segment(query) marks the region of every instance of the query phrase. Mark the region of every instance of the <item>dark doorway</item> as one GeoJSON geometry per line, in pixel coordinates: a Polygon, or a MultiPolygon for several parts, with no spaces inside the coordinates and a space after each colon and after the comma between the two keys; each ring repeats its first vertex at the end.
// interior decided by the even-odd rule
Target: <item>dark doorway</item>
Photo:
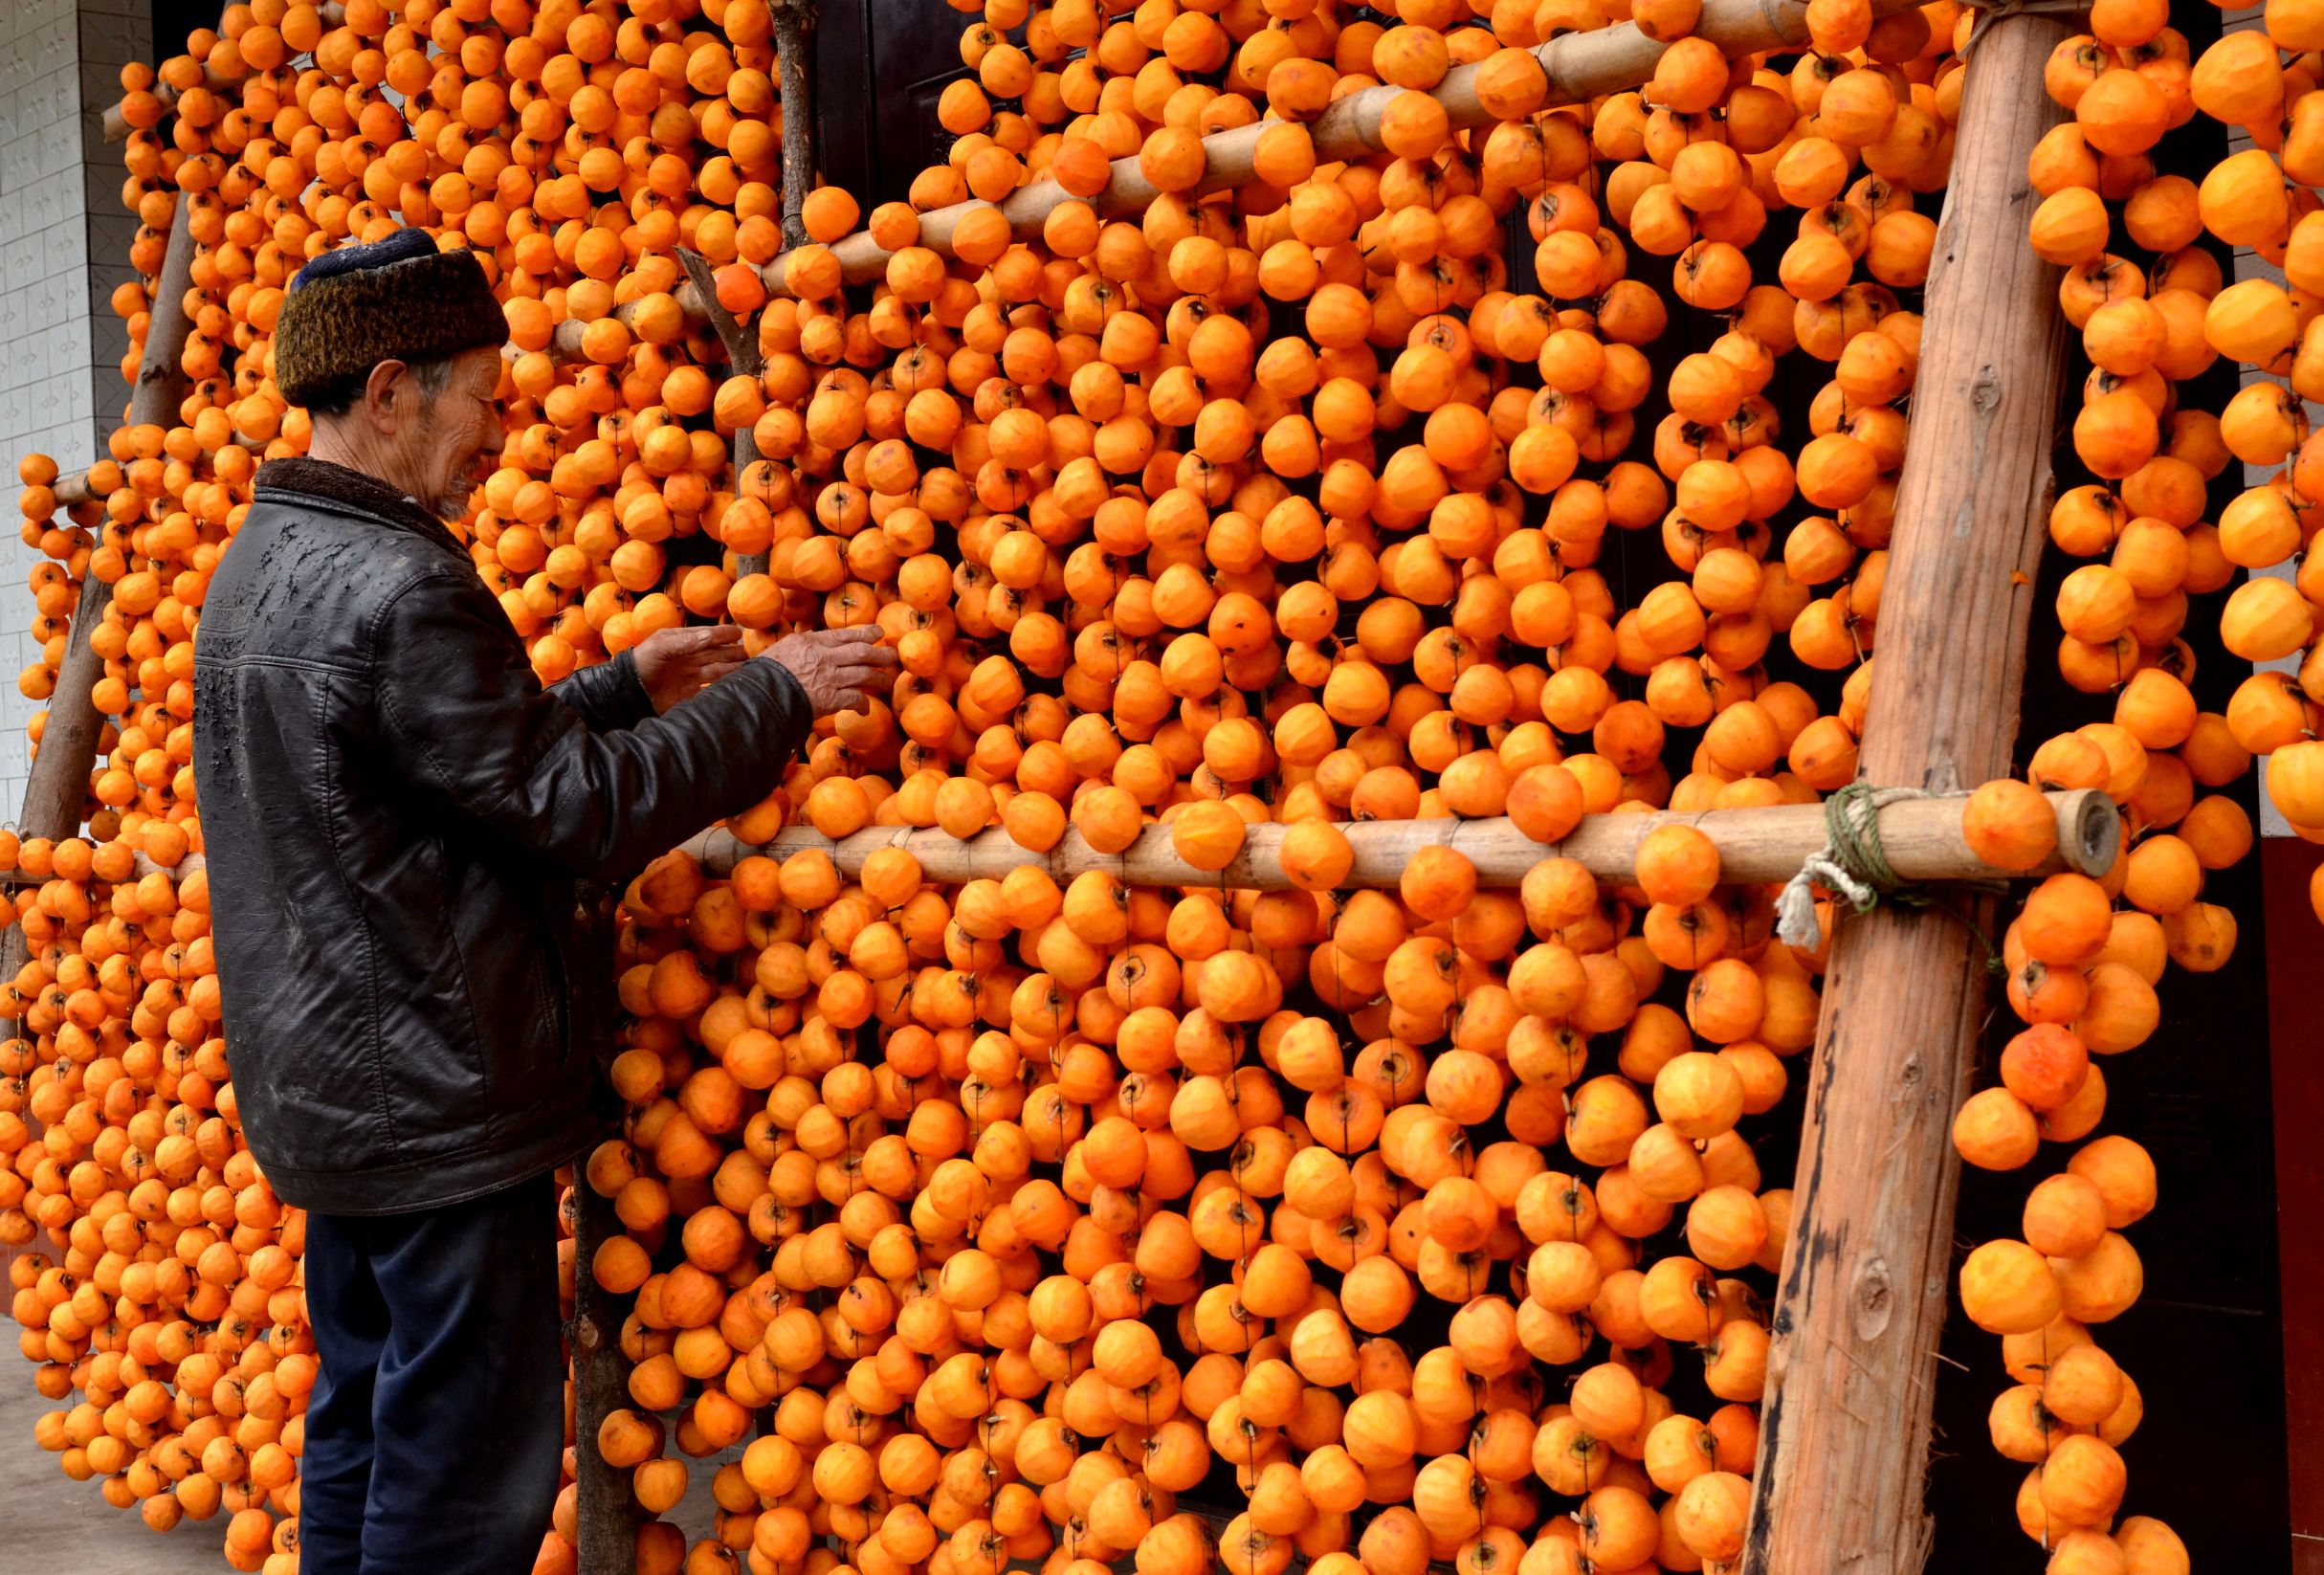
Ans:
{"type": "Polygon", "coordinates": [[[936,121],[937,100],[947,83],[967,74],[960,56],[960,36],[969,18],[936,0],[848,0],[820,10],[815,40],[819,164],[825,180],[857,194],[867,211],[879,203],[902,199],[919,169],[941,157],[952,139],[936,121]]]}

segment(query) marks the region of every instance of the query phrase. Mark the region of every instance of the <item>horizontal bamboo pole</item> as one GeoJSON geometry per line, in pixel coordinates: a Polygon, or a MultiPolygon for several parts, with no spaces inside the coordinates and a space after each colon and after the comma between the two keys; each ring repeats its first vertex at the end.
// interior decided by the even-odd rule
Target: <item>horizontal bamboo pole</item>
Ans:
{"type": "MultiPolygon", "coordinates": [[[[1531,51],[1549,79],[1545,107],[1578,103],[1649,81],[1667,45],[1648,36],[1632,22],[1562,35],[1531,51]]],[[[1706,0],[1693,34],[1711,41],[1731,57],[1800,44],[1808,37],[1804,6],[1785,0],[1706,0]]],[[[1404,89],[1381,85],[1349,94],[1308,123],[1317,161],[1326,163],[1364,158],[1383,150],[1381,119],[1404,89]]],[[[1254,180],[1257,144],[1273,122],[1262,122],[1205,137],[1206,172],[1189,196],[1227,190],[1254,180]]],[[[1162,192],[1143,175],[1136,156],[1114,161],[1108,187],[1088,201],[1101,218],[1140,214],[1162,192]]],[[[1048,216],[1071,197],[1052,178],[1044,175],[997,204],[1020,241],[1038,236],[1048,216]]],[[[1494,120],[1477,96],[1477,66],[1462,65],[1450,72],[1430,95],[1445,106],[1454,131],[1487,125],[1494,120]]],[[[892,254],[859,232],[831,244],[848,284],[882,278],[892,254]]],[[[993,205],[972,200],[921,215],[918,244],[949,256],[954,230],[964,215],[993,205]]],[[[787,253],[761,270],[769,292],[782,295],[787,253]]],[[[1920,0],[1870,0],[1873,16],[1884,17],[1915,8],[1920,0]]]]}
{"type": "MultiPolygon", "coordinates": [[[[103,501],[107,495],[92,486],[89,471],[61,474],[51,488],[57,506],[68,510],[87,503],[103,501]]],[[[230,433],[229,442],[262,457],[269,446],[269,441],[253,438],[239,433],[230,433]]],[[[160,411],[152,425],[169,425],[173,412],[160,411]]]]}
{"type": "MultiPolygon", "coordinates": [[[[1672,823],[1695,826],[1719,848],[1722,879],[1752,884],[1787,880],[1826,845],[1826,828],[1822,805],[1787,805],[1726,810],[1591,815],[1558,844],[1536,843],[1507,819],[1376,821],[1343,826],[1356,856],[1344,886],[1393,888],[1415,852],[1429,846],[1448,846],[1471,857],[1481,887],[1512,889],[1544,857],[1573,858],[1604,883],[1629,882],[1638,843],[1650,830],[1672,823]]],[[[1100,854],[1073,830],[1047,854],[1030,854],[996,828],[963,842],[939,830],[879,827],[835,841],[806,828],[787,828],[764,847],[751,847],[721,829],[704,833],[686,845],[714,876],[724,876],[741,859],[757,853],[779,858],[815,848],[830,854],[842,873],[853,876],[874,851],[897,846],[915,854],[927,877],[943,884],[1002,876],[1020,866],[1036,863],[1061,880],[1096,869],[1136,885],[1287,889],[1279,854],[1286,827],[1264,822],[1248,827],[1243,852],[1224,871],[1202,871],[1176,856],[1167,826],[1150,826],[1121,854],[1100,854]]],[[[1962,834],[1963,797],[1898,801],[1880,810],[1877,822],[1886,857],[1901,878],[1915,882],[2010,878],[2014,873],[1984,863],[1970,851],[1962,834]]],[[[2069,870],[2097,876],[2111,866],[2119,844],[2120,819],[2103,790],[2085,789],[2047,794],[2059,825],[2058,851],[2031,875],[2069,870]]]]}
{"type": "MultiPolygon", "coordinates": [[[[104,110],[102,132],[104,142],[111,144],[125,141],[133,129],[124,117],[120,103],[116,102],[104,110]]],[[[215,93],[233,94],[239,91],[240,79],[226,77],[205,63],[203,70],[203,85],[215,93]]],[[[336,29],[344,23],[343,0],[323,0],[317,9],[325,32],[336,29]]],[[[179,89],[166,83],[158,83],[152,90],[166,111],[173,108],[180,95],[179,89]]]]}
{"type": "MultiPolygon", "coordinates": [[[[690,279],[680,281],[672,293],[677,302],[688,330],[711,325],[714,321],[708,304],[709,298],[690,279]]],[[[569,319],[555,325],[545,352],[560,363],[583,360],[583,339],[587,323],[569,319]]],[[[617,305],[609,315],[627,327],[633,327],[639,303],[632,301],[617,305]]],[[[503,354],[509,360],[528,352],[513,344],[504,347],[503,354]]]]}
{"type": "MultiPolygon", "coordinates": [[[[1424,847],[1449,846],[1472,858],[1481,888],[1516,888],[1538,861],[1570,857],[1604,883],[1630,881],[1637,844],[1650,831],[1670,823],[1695,826],[1720,850],[1722,879],[1742,884],[1786,881],[1826,844],[1826,818],[1822,804],[1715,810],[1590,815],[1560,843],[1538,844],[1507,819],[1425,819],[1353,823],[1341,827],[1356,854],[1345,887],[1393,888],[1413,854],[1424,847]]],[[[725,877],[741,859],[822,850],[852,878],[876,851],[897,846],[914,854],[927,879],[947,884],[1004,876],[1022,865],[1038,865],[1061,879],[1096,869],[1135,885],[1288,889],[1279,852],[1286,826],[1261,822],[1248,827],[1243,852],[1223,871],[1202,871],[1177,858],[1167,826],[1148,826],[1123,854],[1098,854],[1073,830],[1047,854],[1029,853],[997,827],[963,841],[933,828],[877,827],[835,841],[805,827],[787,828],[763,846],[744,843],[721,828],[702,832],[682,846],[715,877],[725,877]]],[[[2097,876],[2110,869],[2120,846],[2120,817],[2103,789],[2078,789],[2046,794],[2059,826],[2057,851],[2030,872],[2013,872],[1985,863],[1970,852],[1961,830],[1965,796],[1893,801],[1876,814],[1884,854],[1900,878],[1914,883],[2020,878],[2068,871],[2097,876]]],[[[171,870],[181,878],[204,869],[203,855],[191,853],[171,870]]],[[[135,867],[141,876],[160,868],[140,854],[135,867]]],[[[32,878],[10,874],[0,884],[38,884],[32,878]]]]}

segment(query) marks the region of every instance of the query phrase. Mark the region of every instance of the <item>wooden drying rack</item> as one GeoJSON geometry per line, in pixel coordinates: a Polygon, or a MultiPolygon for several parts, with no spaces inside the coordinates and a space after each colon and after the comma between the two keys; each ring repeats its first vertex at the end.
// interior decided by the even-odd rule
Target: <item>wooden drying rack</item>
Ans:
{"type": "MultiPolygon", "coordinates": [[[[1958,1165],[1948,1127],[1973,1070],[1989,984],[1975,936],[1949,918],[1890,904],[1839,923],[1826,968],[1787,1253],[1779,1284],[1745,1574],[1777,1575],[1845,1568],[1868,1575],[1909,1575],[1925,1562],[1928,1532],[1922,1497],[1938,1332],[1945,1313],[1958,1165]]],[[[2027,152],[2058,116],[2042,86],[2042,63],[2070,27],[2057,16],[2003,11],[1981,19],[1930,279],[1909,450],[1902,469],[1862,766],[1868,780],[1950,794],[2008,771],[2050,481],[2048,442],[2061,392],[2065,327],[2054,298],[2058,273],[2025,247],[2027,152]]],[[[1593,817],[1555,850],[1533,845],[1506,822],[1393,821],[1349,827],[1358,884],[1385,885],[1412,848],[1446,841],[1472,854],[1483,885],[1511,886],[1544,853],[1575,857],[1605,881],[1627,880],[1634,839],[1654,823],[1681,818],[1711,834],[1733,879],[1782,880],[1824,842],[1822,810],[1811,807],[1593,817]]],[[[1058,875],[1101,867],[1138,883],[1280,886],[1279,828],[1260,825],[1226,872],[1198,872],[1177,860],[1161,827],[1120,854],[1096,854],[1073,833],[1048,855],[1028,855],[996,831],[963,842],[934,832],[880,828],[836,842],[793,829],[758,850],[713,831],[691,845],[715,874],[750,854],[822,847],[850,874],[877,847],[906,846],[937,881],[977,878],[1038,858],[1058,875]]],[[[625,1399],[618,1300],[596,1293],[587,1263],[609,1205],[579,1184],[581,1299],[575,1332],[582,1575],[626,1575],[634,1568],[627,1478],[595,1458],[596,1421],[625,1399]]],[[[102,666],[88,638],[109,605],[109,586],[85,581],[17,825],[27,838],[77,834],[101,724],[90,694],[102,666]]],[[[1663,48],[1628,24],[1560,38],[1537,50],[1555,104],[1580,102],[1647,81],[1663,48]]],[[[165,427],[177,421],[191,227],[171,228],[129,419],[165,427]]],[[[1952,881],[1992,875],[1960,840],[1959,796],[1893,803],[1879,814],[1888,857],[1905,879],[1952,881]]],[[[1708,0],[1696,31],[1733,55],[1797,45],[1805,37],[1804,8],[1787,0],[1708,0]]],[[[2062,834],[2050,867],[2100,872],[2113,860],[2120,825],[2104,793],[2051,794],[2062,834]]],[[[1361,157],[1380,149],[1380,115],[1396,90],[1380,87],[1342,99],[1311,125],[1319,160],[1361,157]]],[[[1206,137],[1207,170],[1197,194],[1249,179],[1258,127],[1206,137]]],[[[999,205],[1018,237],[1032,235],[1066,194],[1044,177],[999,205]]],[[[1103,216],[1137,213],[1158,194],[1129,158],[1091,204],[1103,216]]],[[[720,316],[697,273],[676,292],[691,322],[717,325],[740,366],[748,333],[720,316]]],[[[1470,67],[1435,89],[1455,129],[1486,123],[1470,67]]],[[[862,233],[832,246],[851,284],[882,277],[889,254],[862,233]]],[[[922,215],[918,243],[944,254],[966,204],[922,215]]],[[[0,977],[23,965],[22,929],[0,939],[0,977]]],[[[86,477],[65,477],[55,490],[67,507],[92,500],[86,477]]],[[[577,351],[578,324],[560,326],[553,350],[577,351]]],[[[763,270],[771,290],[783,289],[784,256],[763,270]]],[[[1873,0],[1876,16],[1908,10],[1909,0],[1873,0]]]]}

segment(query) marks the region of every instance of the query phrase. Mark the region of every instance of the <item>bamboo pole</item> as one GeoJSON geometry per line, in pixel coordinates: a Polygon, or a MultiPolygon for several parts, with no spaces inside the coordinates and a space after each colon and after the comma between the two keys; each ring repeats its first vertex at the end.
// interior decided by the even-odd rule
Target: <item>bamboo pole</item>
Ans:
{"type": "MultiPolygon", "coordinates": [[[[1594,31],[1563,34],[1531,51],[1548,78],[1547,106],[1580,103],[1647,82],[1667,46],[1646,35],[1631,22],[1594,31]]],[[[1804,6],[1784,0],[1706,0],[1693,35],[1710,40],[1731,57],[1800,44],[1807,35],[1804,6]]],[[[1383,114],[1405,89],[1381,85],[1339,100],[1309,124],[1318,163],[1361,159],[1383,150],[1379,130],[1383,114]]],[[[1206,172],[1187,196],[1228,190],[1253,181],[1258,143],[1272,122],[1262,122],[1205,137],[1206,172]]],[[[1136,156],[1114,161],[1109,185],[1088,201],[1101,218],[1140,213],[1163,193],[1143,175],[1136,156]]],[[[1070,197],[1054,180],[1044,175],[998,204],[1017,240],[1038,237],[1049,215],[1070,197]]],[[[1444,104],[1455,131],[1491,124],[1494,118],[1478,98],[1476,65],[1464,65],[1451,70],[1430,95],[1444,104]]],[[[891,255],[863,231],[833,243],[846,283],[861,283],[883,277],[891,255]]],[[[922,214],[918,244],[949,256],[954,229],[964,215],[991,205],[972,200],[922,214]]],[[[775,257],[761,271],[770,292],[783,295],[786,255],[775,257]]],[[[1872,14],[1880,18],[1913,9],[1917,0],[1871,0],[1872,14]]]]}
{"type": "MultiPolygon", "coordinates": [[[[124,142],[133,130],[122,112],[121,104],[117,101],[104,110],[102,137],[106,144],[124,142]]],[[[204,63],[202,85],[213,92],[232,93],[239,89],[241,78],[230,78],[204,63]]],[[[317,9],[325,31],[343,26],[344,19],[343,0],[324,0],[317,9]]],[[[152,90],[166,113],[173,110],[181,91],[166,83],[157,83],[152,90]]]]}
{"type": "MultiPolygon", "coordinates": [[[[1926,1564],[1932,1530],[1922,1502],[1937,1346],[1948,1301],[1959,1165],[1949,1125],[1969,1086],[1989,1006],[1985,941],[1954,917],[1889,906],[1840,922],[1829,955],[1794,1193],[1790,1236],[1774,1313],[1745,1575],[1911,1575],[1926,1564]]],[[[2022,239],[2035,196],[2024,176],[2030,148],[2062,116],[2043,88],[2044,61],[2073,30],[2065,16],[1999,13],[1980,22],[1934,262],[1861,763],[1869,781],[1947,789],[2004,773],[2017,728],[2037,565],[2045,539],[2066,326],[2055,302],[2059,270],[2040,262],[2022,239]]],[[[1988,931],[1997,918],[1991,901],[1978,903],[1977,923],[1988,931]]]]}
{"type": "MultiPolygon", "coordinates": [[[[93,701],[93,686],[103,674],[103,661],[93,649],[92,632],[102,623],[111,600],[111,586],[92,575],[84,576],[68,632],[66,654],[54,690],[15,825],[22,836],[57,840],[77,834],[82,824],[92,765],[103,721],[93,701]]],[[[181,209],[171,228],[155,291],[137,383],[127,410],[130,424],[174,425],[184,394],[183,351],[190,323],[185,306],[196,244],[181,209]]],[[[11,922],[0,935],[0,981],[14,979],[28,957],[23,927],[11,922]]]]}
{"type": "MultiPolygon", "coordinates": [[[[1738,810],[1590,816],[1560,843],[1537,844],[1507,819],[1368,821],[1342,827],[1356,855],[1345,887],[1394,887],[1414,852],[1428,846],[1451,847],[1472,858],[1481,888],[1516,888],[1538,862],[1552,857],[1573,858],[1603,883],[1628,883],[1639,839],[1660,825],[1694,825],[1719,848],[1723,879],[1753,884],[1787,880],[1825,845],[1826,822],[1820,804],[1738,810]]],[[[1092,870],[1109,873],[1133,885],[1288,889],[1279,855],[1285,826],[1263,822],[1248,827],[1243,851],[1224,871],[1201,871],[1176,856],[1167,826],[1150,826],[1121,854],[1097,853],[1073,830],[1049,854],[1029,853],[996,828],[963,841],[933,829],[875,828],[834,842],[807,828],[786,828],[762,848],[744,844],[720,829],[686,844],[713,876],[726,876],[740,859],[758,854],[779,858],[813,848],[828,852],[844,875],[853,876],[877,850],[898,846],[913,854],[927,878],[945,884],[1002,876],[1019,866],[1037,864],[1061,880],[1092,870]]],[[[2007,878],[1970,852],[1961,832],[1962,797],[1893,802],[1878,813],[1885,854],[1899,876],[1912,882],[2007,878]]],[[[2111,865],[2119,840],[2119,817],[2102,790],[2083,789],[2047,795],[2059,822],[2059,851],[2041,870],[2100,873],[2111,865]]]]}
{"type": "MultiPolygon", "coordinates": [[[[1476,866],[1480,887],[1513,889],[1543,858],[1571,857],[1603,883],[1625,884],[1631,879],[1636,845],[1648,832],[1671,823],[1700,829],[1720,851],[1722,878],[1737,883],[1787,881],[1826,841],[1825,809],[1813,804],[1686,812],[1591,815],[1560,843],[1538,844],[1507,819],[1374,821],[1342,826],[1356,856],[1344,887],[1394,887],[1411,854],[1424,846],[1449,846],[1467,854],[1476,866]]],[[[1001,876],[1029,863],[1064,879],[1094,869],[1116,875],[1129,884],[1274,890],[1291,886],[1280,866],[1284,825],[1261,823],[1248,827],[1243,853],[1223,871],[1202,871],[1176,857],[1167,826],[1147,826],[1129,849],[1116,854],[1096,852],[1073,830],[1047,854],[1027,852],[997,828],[962,841],[932,828],[877,827],[834,841],[806,827],[786,828],[764,845],[745,844],[721,828],[703,832],[684,845],[714,877],[724,877],[742,858],[821,850],[852,877],[874,851],[898,846],[913,854],[927,879],[947,884],[1001,876]]],[[[2022,878],[2069,871],[2097,876],[2110,869],[2120,844],[2120,817],[2103,789],[2078,789],[2047,794],[2059,829],[2056,853],[2030,872],[2010,872],[1986,864],[1970,852],[1961,831],[1965,796],[1896,801],[1878,810],[1877,824],[1888,861],[1903,880],[1932,883],[2022,878]]],[[[202,855],[193,853],[171,869],[181,878],[203,868],[202,855]]],[[[140,854],[136,871],[140,876],[159,869],[140,854]]]]}
{"type": "MultiPolygon", "coordinates": [[[[101,503],[108,494],[97,488],[93,481],[94,466],[91,471],[60,476],[51,490],[58,506],[70,510],[91,503],[101,503]]],[[[237,432],[229,434],[228,442],[264,458],[269,441],[250,437],[237,432]]],[[[174,424],[174,412],[158,423],[166,426],[174,424]]]]}

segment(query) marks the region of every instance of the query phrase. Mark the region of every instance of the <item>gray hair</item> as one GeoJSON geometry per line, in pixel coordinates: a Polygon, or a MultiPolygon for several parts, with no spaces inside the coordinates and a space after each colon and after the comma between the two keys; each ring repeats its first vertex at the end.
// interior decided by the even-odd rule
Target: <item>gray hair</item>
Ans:
{"type": "MultiPolygon", "coordinates": [[[[359,374],[352,374],[328,385],[308,401],[306,408],[311,417],[333,417],[345,414],[362,398],[368,380],[370,367],[359,374]]],[[[454,358],[445,357],[409,363],[409,367],[423,393],[432,400],[441,395],[450,385],[454,358]]]]}

